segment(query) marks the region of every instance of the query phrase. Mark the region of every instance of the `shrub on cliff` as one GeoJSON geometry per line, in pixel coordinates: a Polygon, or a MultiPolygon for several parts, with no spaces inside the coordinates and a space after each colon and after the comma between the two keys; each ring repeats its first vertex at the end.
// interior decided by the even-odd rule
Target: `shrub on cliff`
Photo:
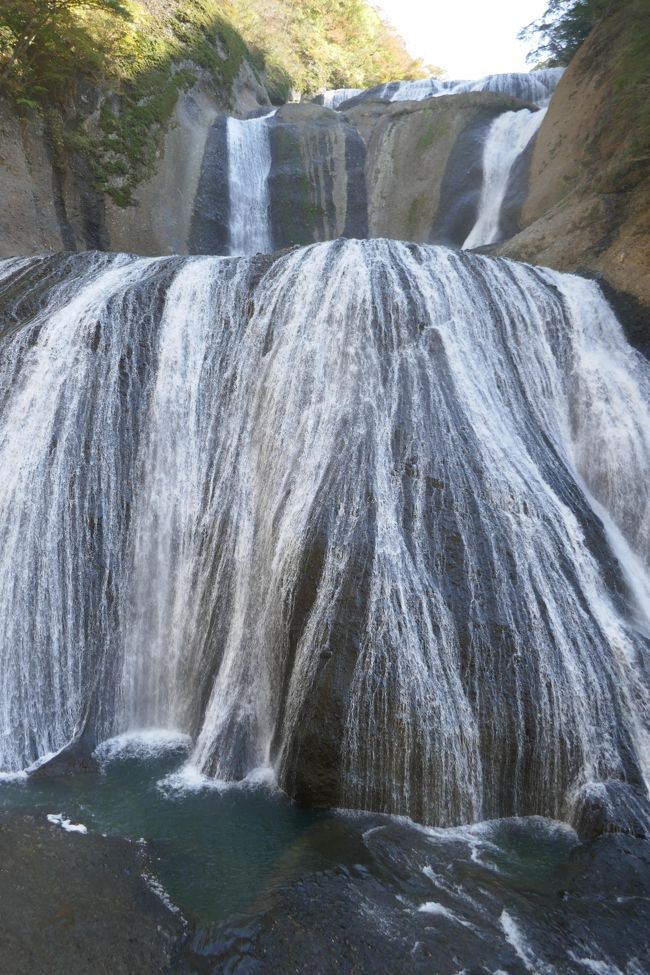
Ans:
{"type": "Polygon", "coordinates": [[[401,40],[365,0],[152,0],[2,0],[0,7],[0,86],[14,95],[32,101],[57,99],[72,76],[81,74],[118,80],[131,80],[154,63],[189,60],[212,71],[218,81],[231,82],[230,56],[236,49],[238,66],[244,56],[265,72],[269,86],[279,101],[287,97],[291,89],[308,93],[324,86],[369,86],[385,80],[423,75],[423,65],[410,58],[401,40]]]}
{"type": "Polygon", "coordinates": [[[129,18],[129,10],[120,0],[3,0],[0,16],[0,86],[11,93],[33,100],[45,97],[64,84],[73,73],[81,69],[99,69],[117,37],[121,22],[129,18]]]}
{"type": "Polygon", "coordinates": [[[20,106],[44,110],[55,155],[64,170],[69,149],[82,154],[90,165],[98,187],[120,205],[132,204],[134,187],[153,170],[160,141],[171,118],[180,91],[200,80],[213,86],[221,102],[227,105],[232,84],[245,60],[265,82],[273,101],[285,101],[293,90],[309,94],[321,87],[368,86],[388,79],[423,75],[421,62],[413,62],[400,39],[364,0],[0,0],[0,86],[20,106]],[[78,80],[95,85],[99,98],[90,100],[99,110],[89,122],[81,100],[73,96],[78,80]]]}

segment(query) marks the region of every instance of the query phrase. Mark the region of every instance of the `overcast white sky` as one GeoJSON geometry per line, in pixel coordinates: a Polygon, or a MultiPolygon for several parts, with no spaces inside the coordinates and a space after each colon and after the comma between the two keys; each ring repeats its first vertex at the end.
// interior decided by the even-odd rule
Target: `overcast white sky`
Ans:
{"type": "Polygon", "coordinates": [[[539,17],[546,10],[547,0],[373,0],[374,4],[403,37],[411,54],[446,70],[448,78],[477,78],[486,74],[530,70],[525,61],[528,46],[517,41],[516,35],[521,28],[539,17]]]}

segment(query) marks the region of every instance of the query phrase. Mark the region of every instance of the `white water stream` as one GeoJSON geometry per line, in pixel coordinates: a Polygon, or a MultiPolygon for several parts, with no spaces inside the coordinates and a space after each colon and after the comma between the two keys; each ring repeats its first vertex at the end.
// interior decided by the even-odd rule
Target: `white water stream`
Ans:
{"type": "Polygon", "coordinates": [[[273,248],[269,212],[268,178],[271,167],[271,150],[269,134],[269,119],[274,113],[265,116],[244,120],[229,117],[227,123],[230,223],[230,254],[236,256],[270,252],[273,248]]]}
{"type": "Polygon", "coordinates": [[[501,113],[491,124],[483,151],[483,179],[476,223],[462,245],[467,249],[496,242],[501,239],[500,228],[501,213],[509,183],[516,162],[538,132],[547,110],[541,109],[535,112],[524,110],[501,113]]]}
{"type": "Polygon", "coordinates": [[[566,814],[566,795],[580,783],[648,771],[649,696],[643,662],[647,619],[650,458],[650,370],[632,349],[594,282],[437,248],[382,241],[347,241],[302,248],[273,261],[260,279],[254,262],[207,258],[142,260],[122,256],[84,255],[0,264],[0,299],[6,331],[0,352],[0,769],[13,772],[66,744],[98,687],[94,726],[99,737],[161,724],[194,736],[193,766],[206,774],[232,780],[271,763],[282,780],[297,764],[309,720],[341,749],[341,800],[449,823],[514,813],[566,814]]]}

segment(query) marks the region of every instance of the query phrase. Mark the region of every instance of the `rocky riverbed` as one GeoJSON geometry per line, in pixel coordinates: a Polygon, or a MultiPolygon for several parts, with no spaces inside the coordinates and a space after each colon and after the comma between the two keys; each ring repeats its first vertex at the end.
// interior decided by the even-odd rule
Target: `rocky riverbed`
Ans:
{"type": "Polygon", "coordinates": [[[342,814],[317,821],[280,856],[274,871],[247,910],[213,926],[183,918],[156,882],[146,844],[74,831],[35,813],[15,812],[0,819],[0,906],[4,920],[0,948],[0,970],[10,975],[29,973],[173,975],[286,975],[295,972],[396,975],[407,970],[418,975],[451,975],[456,972],[557,973],[616,972],[643,975],[650,952],[650,846],[644,838],[612,833],[583,844],[570,828],[539,819],[515,819],[450,830],[428,830],[390,817],[342,814]]]}
{"type": "Polygon", "coordinates": [[[144,845],[76,830],[77,823],[50,822],[44,814],[17,812],[0,815],[0,911],[3,917],[0,938],[0,970],[7,975],[82,975],[92,972],[101,975],[159,975],[177,970],[185,933],[185,923],[178,909],[164,902],[164,893],[153,878],[144,845]]]}

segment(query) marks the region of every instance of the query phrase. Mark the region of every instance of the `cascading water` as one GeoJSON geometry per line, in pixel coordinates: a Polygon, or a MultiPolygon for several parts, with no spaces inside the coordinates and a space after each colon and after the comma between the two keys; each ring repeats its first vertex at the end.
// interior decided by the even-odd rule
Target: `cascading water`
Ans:
{"type": "MultiPolygon", "coordinates": [[[[519,232],[519,210],[527,192],[527,175],[532,146],[546,114],[548,104],[564,70],[560,68],[532,72],[492,75],[473,81],[442,81],[436,78],[405,82],[393,82],[371,89],[338,104],[341,110],[352,109],[350,117],[354,122],[354,106],[373,99],[386,102],[423,101],[445,96],[458,99],[459,113],[467,112],[468,122],[456,139],[447,163],[437,210],[429,227],[414,225],[411,217],[403,222],[396,236],[406,237],[415,232],[419,239],[426,237],[432,242],[471,248],[497,243],[519,232]],[[472,100],[462,97],[472,92],[494,93],[489,98],[472,100]],[[511,96],[507,100],[495,98],[496,94],[511,96]],[[536,112],[524,104],[540,106],[536,112]]],[[[386,134],[402,123],[401,116],[388,113],[387,120],[373,129],[368,150],[372,169],[384,143],[391,144],[386,134]]],[[[437,172],[431,172],[432,186],[436,186],[437,172]]],[[[450,101],[441,111],[453,111],[450,101]]],[[[386,234],[386,224],[381,223],[381,233],[386,234]]],[[[402,189],[396,189],[398,200],[402,189]]]]}
{"type": "Polygon", "coordinates": [[[328,108],[336,110],[342,103],[361,94],[363,89],[349,88],[344,88],[340,89],[333,89],[327,90],[318,95],[314,98],[314,102],[328,108]]]}
{"type": "Polygon", "coordinates": [[[536,71],[517,73],[509,73],[489,75],[477,81],[459,82],[449,82],[445,93],[452,94],[473,91],[490,91],[509,95],[537,105],[543,106],[548,104],[564,72],[564,68],[551,68],[536,71]]]}
{"type": "MultiPolygon", "coordinates": [[[[391,82],[349,96],[357,101],[368,100],[393,101],[418,101],[440,96],[461,94],[471,92],[490,91],[511,96],[538,105],[547,105],[563,73],[562,67],[528,72],[496,74],[486,76],[477,80],[441,80],[435,77],[413,81],[391,82]]],[[[345,99],[340,99],[334,107],[344,105],[345,99]]]]}
{"type": "Polygon", "coordinates": [[[227,121],[228,178],[230,216],[229,241],[229,253],[234,256],[267,253],[273,249],[269,214],[269,203],[268,178],[271,167],[271,151],[269,135],[269,119],[274,113],[260,117],[244,120],[229,117],[227,121]]]}
{"type": "Polygon", "coordinates": [[[3,265],[0,287],[26,289],[2,321],[3,347],[0,362],[2,405],[0,504],[1,565],[0,570],[0,602],[5,609],[0,618],[0,768],[14,770],[63,745],[72,736],[97,683],[102,683],[96,725],[106,731],[113,725],[115,709],[110,696],[114,682],[107,673],[119,647],[119,592],[126,576],[126,522],[134,489],[132,462],[138,447],[141,412],[139,375],[143,364],[153,306],[142,308],[137,337],[132,331],[137,312],[136,294],[147,289],[148,271],[161,265],[145,260],[91,256],[64,261],[57,267],[35,259],[3,265]],[[39,292],[48,297],[39,311],[39,292]]]}
{"type": "Polygon", "coordinates": [[[506,112],[498,116],[490,126],[483,151],[483,179],[476,223],[462,245],[466,249],[498,242],[504,237],[501,231],[501,212],[513,171],[517,161],[530,145],[540,128],[547,110],[541,109],[535,112],[524,109],[519,111],[506,112]]]}
{"type": "Polygon", "coordinates": [[[511,814],[568,815],[568,797],[587,782],[647,777],[650,709],[643,657],[650,625],[647,568],[650,369],[630,347],[595,283],[502,261],[386,241],[339,241],[294,251],[278,258],[143,260],[90,254],[0,264],[1,346],[0,491],[0,768],[14,770],[67,743],[91,701],[95,736],[166,722],[196,737],[191,763],[206,774],[233,780],[269,763],[292,794],[404,813],[443,824],[511,814]]]}

